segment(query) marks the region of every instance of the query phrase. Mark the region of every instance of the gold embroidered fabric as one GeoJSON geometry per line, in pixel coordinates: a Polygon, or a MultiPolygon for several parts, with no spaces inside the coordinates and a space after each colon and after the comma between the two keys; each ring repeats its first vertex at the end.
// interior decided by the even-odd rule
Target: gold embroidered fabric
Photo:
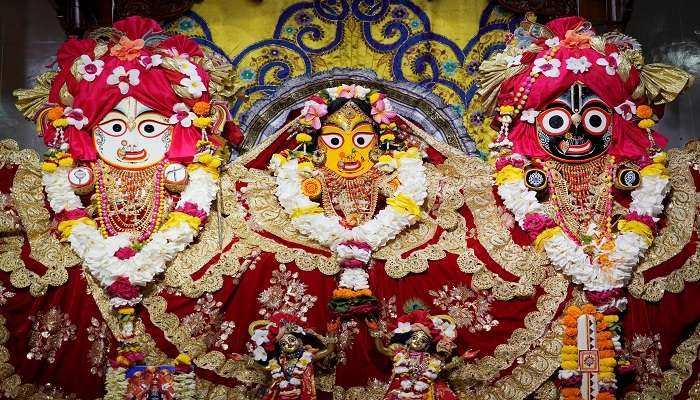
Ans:
{"type": "Polygon", "coordinates": [[[107,364],[107,357],[109,350],[111,334],[107,325],[105,322],[99,322],[94,316],[91,320],[91,324],[87,329],[88,339],[91,343],[91,345],[87,355],[88,362],[91,367],[90,372],[93,374],[101,377],[104,376],[105,368],[107,364]]]}
{"type": "Polygon", "coordinates": [[[672,399],[680,393],[686,380],[691,377],[693,370],[693,364],[698,356],[698,346],[700,346],[700,324],[698,324],[691,335],[678,346],[670,361],[671,368],[663,372],[663,376],[659,385],[651,385],[647,386],[640,392],[630,392],[625,397],[626,400],[660,399],[672,399]]]}
{"type": "Polygon", "coordinates": [[[20,257],[21,246],[18,242],[24,239],[17,237],[0,239],[0,268],[4,271],[10,273],[10,280],[13,286],[20,288],[29,287],[30,293],[34,296],[42,295],[49,286],[61,286],[69,279],[66,269],[80,263],[80,260],[67,245],[62,245],[51,233],[51,225],[50,214],[44,206],[44,198],[38,154],[32,150],[19,150],[17,143],[11,140],[2,140],[0,144],[0,164],[14,164],[18,166],[16,171],[11,190],[11,194],[16,210],[19,215],[30,246],[30,257],[46,267],[47,271],[41,276],[26,268],[20,257]]]}
{"type": "Polygon", "coordinates": [[[10,338],[10,333],[6,326],[6,318],[0,314],[0,395],[19,400],[42,400],[46,399],[61,400],[67,399],[74,400],[80,400],[73,394],[65,395],[62,390],[54,385],[48,385],[44,386],[31,384],[23,384],[20,376],[15,373],[15,368],[9,363],[10,355],[8,350],[5,345],[10,338]]]}
{"type": "Polygon", "coordinates": [[[28,318],[33,324],[29,335],[29,341],[28,345],[30,348],[26,356],[29,360],[41,360],[45,359],[49,363],[55,362],[55,356],[65,342],[71,341],[76,339],[76,326],[72,323],[68,314],[62,312],[58,307],[52,307],[47,311],[40,311],[35,315],[28,318]]]}

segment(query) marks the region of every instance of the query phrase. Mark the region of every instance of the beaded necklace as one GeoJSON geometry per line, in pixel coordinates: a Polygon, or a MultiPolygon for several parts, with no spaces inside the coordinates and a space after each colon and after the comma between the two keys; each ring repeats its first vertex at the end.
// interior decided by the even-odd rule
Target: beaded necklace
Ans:
{"type": "Polygon", "coordinates": [[[98,214],[97,221],[104,237],[114,236],[122,232],[130,233],[139,242],[147,241],[161,223],[165,201],[162,174],[167,162],[163,161],[156,165],[142,170],[133,171],[113,168],[100,160],[95,165],[97,181],[96,189],[99,197],[97,203],[98,214]]]}

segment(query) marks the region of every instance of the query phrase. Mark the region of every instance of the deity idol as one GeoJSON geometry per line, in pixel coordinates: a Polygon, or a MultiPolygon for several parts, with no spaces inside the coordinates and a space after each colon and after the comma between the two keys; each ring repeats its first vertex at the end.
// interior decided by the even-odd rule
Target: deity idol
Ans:
{"type": "MultiPolygon", "coordinates": [[[[692,233],[692,221],[672,218],[667,207],[672,179],[683,186],[685,174],[690,178],[690,188],[694,186],[685,161],[671,159],[675,169],[669,173],[669,156],[663,149],[667,140],[652,129],[662,114],[664,104],[671,101],[693,82],[692,75],[672,66],[655,64],[645,65],[637,41],[619,33],[596,35],[589,22],[577,17],[557,19],[544,26],[529,21],[517,32],[507,49],[481,67],[481,95],[498,103],[500,133],[491,145],[496,161],[495,183],[502,202],[531,240],[534,248],[545,253],[554,267],[583,288],[587,304],[570,307],[562,321],[566,328],[560,382],[567,395],[579,395],[585,398],[614,398],[616,386],[615,366],[624,369],[630,365],[621,347],[619,314],[625,309],[627,299],[622,289],[637,275],[633,288],[644,282],[639,273],[680,252],[686,241],[666,248],[668,240],[653,248],[660,236],[667,237],[680,230],[692,233]],[[672,255],[661,255],[670,250],[672,255]]],[[[634,328],[638,310],[630,310],[630,327],[634,328]]],[[[687,259],[687,252],[674,265],[682,265],[687,259]]]]}
{"type": "Polygon", "coordinates": [[[415,399],[431,399],[442,400],[458,398],[441,377],[442,373],[455,369],[466,360],[474,358],[477,352],[472,350],[468,351],[461,357],[449,357],[453,351],[454,345],[453,341],[456,336],[456,326],[454,320],[447,315],[439,316],[432,316],[423,310],[416,310],[401,317],[397,321],[397,326],[393,329],[390,346],[386,347],[381,338],[382,334],[377,329],[375,321],[368,322],[377,349],[380,353],[393,358],[392,376],[387,392],[384,396],[384,400],[415,399]]]}
{"type": "MultiPolygon", "coordinates": [[[[221,135],[230,131],[228,107],[212,72],[222,73],[219,61],[207,57],[196,43],[183,36],[165,37],[156,21],[132,16],[114,24],[113,28],[102,30],[93,38],[68,40],[57,52],[58,71],[42,75],[37,88],[17,92],[19,108],[35,120],[48,149],[40,171],[58,240],[67,244],[80,259],[89,278],[90,289],[76,276],[71,278],[78,292],[93,291],[107,296],[105,312],[111,308],[116,321],[112,334],[119,342],[112,366],[123,381],[128,376],[137,379],[126,369],[146,363],[141,344],[134,336],[142,289],[154,279],[179,252],[192,243],[209,214],[218,189],[219,166],[228,156],[227,142],[221,135]]],[[[98,340],[90,354],[93,361],[82,374],[104,375],[112,335],[100,330],[99,340],[92,335],[104,325],[92,301],[87,304],[76,296],[73,305],[65,304],[58,294],[49,292],[52,299],[37,307],[40,315],[29,328],[16,326],[13,335],[32,328],[26,359],[55,361],[55,354],[64,342],[77,338],[82,345],[98,340]]],[[[66,256],[50,234],[39,239],[49,255],[42,260],[49,269],[68,260],[77,261],[72,254],[66,256]]],[[[49,273],[42,280],[30,272],[32,284],[42,281],[40,293],[44,294],[48,285],[64,284],[68,277],[63,265],[58,275],[49,273]]],[[[95,385],[88,384],[86,390],[95,390],[95,385]]],[[[41,213],[41,200],[36,200],[41,213]]],[[[84,352],[73,348],[75,354],[84,352]]]]}
{"type": "Polygon", "coordinates": [[[270,320],[256,321],[249,326],[254,356],[254,362],[250,364],[271,374],[272,383],[263,397],[264,400],[284,399],[289,400],[313,400],[317,398],[314,377],[314,363],[320,361],[333,353],[335,348],[337,324],[333,323],[329,327],[329,334],[327,339],[322,338],[310,329],[305,329],[302,321],[293,315],[281,314],[274,314],[270,320]]]}

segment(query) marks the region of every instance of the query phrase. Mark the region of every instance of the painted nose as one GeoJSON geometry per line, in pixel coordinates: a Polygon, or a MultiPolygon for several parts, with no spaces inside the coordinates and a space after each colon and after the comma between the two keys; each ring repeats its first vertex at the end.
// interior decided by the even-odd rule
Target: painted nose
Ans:
{"type": "Polygon", "coordinates": [[[574,126],[578,127],[581,121],[582,116],[578,113],[576,113],[571,116],[572,124],[573,122],[574,126]]]}

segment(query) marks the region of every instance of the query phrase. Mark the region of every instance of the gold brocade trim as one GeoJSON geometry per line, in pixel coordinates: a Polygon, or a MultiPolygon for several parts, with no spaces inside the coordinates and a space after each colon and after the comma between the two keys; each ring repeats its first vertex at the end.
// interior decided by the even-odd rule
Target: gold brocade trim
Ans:
{"type": "Polygon", "coordinates": [[[678,254],[690,240],[692,234],[697,204],[696,190],[693,178],[689,168],[689,163],[698,157],[693,152],[682,149],[672,149],[668,151],[669,157],[668,172],[672,189],[669,193],[670,199],[665,209],[665,214],[667,218],[666,226],[654,240],[652,247],[647,251],[643,260],[636,271],[641,273],[659,265],[678,254]]]}
{"type": "Polygon", "coordinates": [[[51,220],[49,212],[44,206],[44,197],[39,158],[38,154],[32,150],[19,150],[16,142],[9,140],[2,140],[0,144],[0,164],[14,164],[18,165],[11,189],[11,193],[16,210],[19,215],[30,246],[30,257],[46,267],[47,271],[41,276],[27,268],[21,260],[18,252],[3,252],[0,256],[0,267],[4,272],[9,272],[12,285],[18,288],[29,288],[30,293],[34,296],[42,295],[49,286],[59,286],[64,284],[68,278],[67,269],[80,263],[80,259],[73,253],[69,246],[61,244],[51,233],[51,220]]]}
{"type": "Polygon", "coordinates": [[[700,324],[698,324],[691,335],[679,345],[670,360],[671,368],[663,372],[663,376],[660,385],[656,386],[647,386],[640,392],[631,392],[626,395],[624,399],[631,400],[656,399],[672,399],[680,393],[685,382],[692,376],[693,370],[693,364],[698,356],[698,348],[700,345],[700,324]]]}
{"type": "MultiPolygon", "coordinates": [[[[537,310],[531,312],[525,316],[524,321],[525,327],[514,330],[507,342],[499,345],[495,348],[493,356],[482,357],[473,363],[467,363],[451,374],[452,381],[458,386],[468,387],[476,381],[489,381],[495,378],[500,371],[511,366],[516,359],[526,353],[534,356],[535,352],[529,350],[532,343],[539,340],[544,344],[558,339],[547,339],[547,335],[553,335],[552,331],[547,333],[547,327],[554,319],[557,310],[567,296],[568,280],[562,275],[557,273],[543,281],[542,287],[545,292],[537,301],[537,310]]],[[[531,389],[535,389],[539,384],[531,389]]]]}
{"type": "Polygon", "coordinates": [[[465,202],[473,214],[480,244],[485,248],[492,259],[510,273],[532,284],[538,284],[545,279],[549,262],[545,253],[533,251],[530,247],[522,247],[514,243],[510,232],[502,222],[492,188],[493,167],[480,160],[472,158],[466,158],[463,163],[454,167],[469,177],[465,178],[464,194],[465,202]]]}
{"type": "Polygon", "coordinates": [[[686,282],[697,282],[700,278],[700,251],[696,251],[694,254],[688,258],[684,264],[667,275],[662,277],[658,277],[646,283],[642,273],[636,272],[633,276],[633,278],[628,287],[629,292],[635,297],[652,302],[657,302],[661,300],[665,292],[679,293],[684,290],[686,282]]]}
{"type": "Polygon", "coordinates": [[[534,392],[534,400],[559,400],[559,391],[555,384],[552,380],[548,380],[534,392]]]}

